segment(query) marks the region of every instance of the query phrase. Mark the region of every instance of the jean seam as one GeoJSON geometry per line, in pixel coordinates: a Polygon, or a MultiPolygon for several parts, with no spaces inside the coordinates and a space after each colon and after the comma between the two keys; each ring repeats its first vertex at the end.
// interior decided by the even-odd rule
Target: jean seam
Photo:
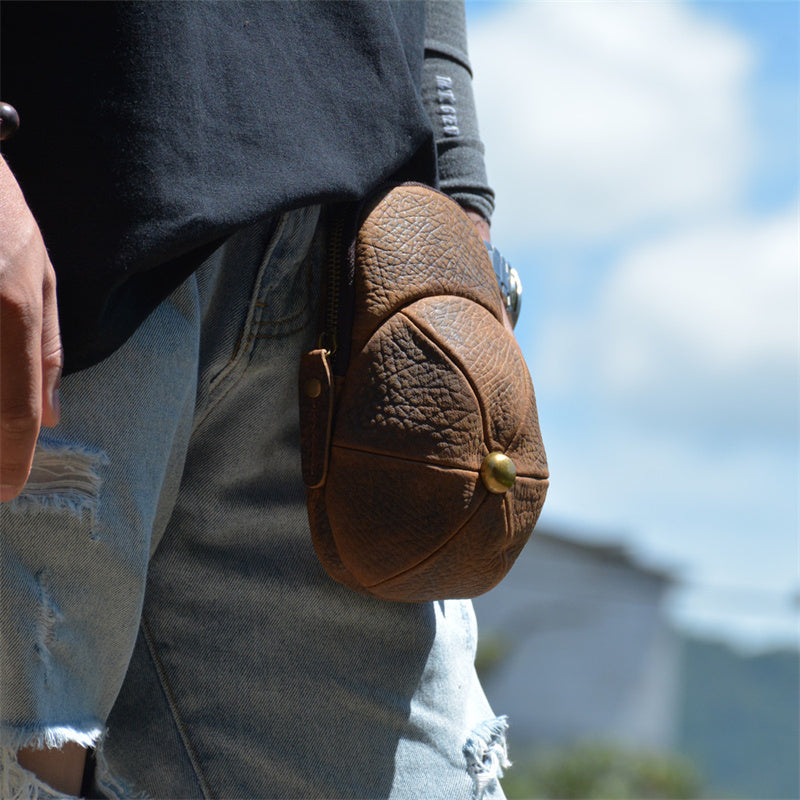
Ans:
{"type": "MultiPolygon", "coordinates": [[[[209,386],[209,397],[226,380],[242,359],[247,351],[250,340],[244,336],[244,331],[250,331],[256,322],[257,309],[263,307],[263,303],[258,302],[262,294],[264,279],[269,264],[287,226],[288,214],[283,214],[276,226],[266,252],[259,267],[249,305],[246,319],[233,354],[227,363],[211,382],[209,386]]],[[[213,401],[211,406],[216,405],[217,401],[213,401]]]]}
{"type": "Polygon", "coordinates": [[[212,800],[213,796],[208,780],[203,771],[199,758],[190,738],[187,726],[178,708],[176,699],[162,661],[161,660],[144,614],[142,614],[141,623],[142,632],[151,658],[155,667],[159,682],[171,712],[187,756],[204,797],[207,800],[212,800]]]}
{"type": "MultiPolygon", "coordinates": [[[[313,267],[308,263],[311,256],[310,251],[305,256],[300,267],[305,270],[305,282],[306,290],[304,302],[299,310],[277,320],[254,319],[249,327],[248,342],[255,338],[279,338],[283,336],[288,336],[304,328],[306,323],[305,319],[312,305],[313,267]],[[300,319],[304,320],[298,326],[276,334],[268,335],[255,332],[270,327],[277,327],[300,319]]],[[[255,302],[254,307],[262,309],[266,308],[267,304],[263,302],[255,302]]]]}
{"type": "MultiPolygon", "coordinates": [[[[251,327],[251,330],[256,327],[261,327],[276,326],[290,322],[304,315],[309,305],[308,299],[304,304],[301,309],[287,317],[276,320],[261,320],[255,321],[251,327]]],[[[262,304],[260,307],[264,307],[262,304]]]]}
{"type": "Polygon", "coordinates": [[[265,257],[256,284],[248,313],[248,319],[238,340],[235,353],[214,381],[215,386],[209,388],[209,400],[200,417],[193,426],[193,434],[199,429],[214,409],[244,377],[251,365],[254,348],[253,341],[263,339],[277,339],[287,337],[304,329],[307,323],[306,318],[313,306],[312,300],[313,268],[307,263],[310,253],[305,255],[304,262],[306,269],[306,298],[301,308],[288,316],[277,320],[264,321],[256,318],[256,308],[262,309],[267,305],[257,300],[262,294],[266,265],[271,258],[279,239],[284,233],[287,215],[284,215],[275,232],[269,255],[265,257]],[[257,333],[260,327],[278,326],[294,320],[302,320],[301,324],[278,333],[268,334],[257,333]],[[250,358],[235,378],[232,374],[236,367],[248,354],[250,358]],[[223,382],[227,382],[228,386],[221,395],[213,396],[223,382]]]}
{"type": "MultiPolygon", "coordinates": [[[[304,329],[304,324],[290,330],[286,330],[276,334],[258,334],[252,333],[246,338],[243,350],[251,353],[251,358],[234,380],[230,377],[228,386],[223,393],[208,404],[204,410],[203,414],[194,425],[192,431],[193,435],[202,425],[211,413],[237,385],[244,378],[252,363],[252,352],[254,348],[252,345],[255,340],[259,340],[278,339],[285,338],[304,329]]],[[[309,304],[305,304],[307,309],[309,304]]]]}
{"type": "Polygon", "coordinates": [[[278,339],[287,337],[305,329],[305,322],[288,330],[284,330],[278,333],[269,334],[251,333],[248,337],[248,341],[260,339],[278,339]]]}

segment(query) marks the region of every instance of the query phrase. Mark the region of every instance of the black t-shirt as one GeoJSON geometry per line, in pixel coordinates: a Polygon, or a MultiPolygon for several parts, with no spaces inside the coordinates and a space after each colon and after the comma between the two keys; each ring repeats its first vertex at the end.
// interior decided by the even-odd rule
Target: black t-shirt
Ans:
{"type": "Polygon", "coordinates": [[[1,97],[20,111],[20,133],[3,148],[41,228],[58,276],[60,317],[68,371],[84,368],[114,351],[147,315],[226,236],[244,224],[291,207],[360,197],[399,171],[424,182],[435,182],[435,158],[429,119],[422,105],[420,89],[423,60],[424,4],[417,2],[333,2],[189,2],[3,2],[0,11],[1,97]]]}

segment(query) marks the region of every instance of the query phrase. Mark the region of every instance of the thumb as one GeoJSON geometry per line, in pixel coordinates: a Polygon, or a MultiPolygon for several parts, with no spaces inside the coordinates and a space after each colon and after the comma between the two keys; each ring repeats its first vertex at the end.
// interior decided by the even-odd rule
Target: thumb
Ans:
{"type": "Polygon", "coordinates": [[[59,388],[63,363],[63,357],[58,318],[55,275],[52,266],[48,263],[43,288],[43,311],[41,344],[42,384],[42,424],[48,427],[57,425],[60,418],[60,409],[59,388]]]}

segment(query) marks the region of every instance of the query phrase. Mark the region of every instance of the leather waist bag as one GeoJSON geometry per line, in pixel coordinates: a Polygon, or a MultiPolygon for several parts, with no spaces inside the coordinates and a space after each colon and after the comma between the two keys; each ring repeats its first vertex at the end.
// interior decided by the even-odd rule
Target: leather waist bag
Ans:
{"type": "Polygon", "coordinates": [[[383,192],[364,206],[336,216],[331,223],[327,283],[320,347],[302,357],[300,373],[300,409],[302,464],[313,543],[322,565],[333,578],[360,592],[388,600],[414,602],[477,596],[501,581],[528,540],[545,500],[548,473],[530,376],[516,341],[503,325],[502,299],[489,257],[474,224],[452,199],[419,184],[405,184],[383,192]]]}

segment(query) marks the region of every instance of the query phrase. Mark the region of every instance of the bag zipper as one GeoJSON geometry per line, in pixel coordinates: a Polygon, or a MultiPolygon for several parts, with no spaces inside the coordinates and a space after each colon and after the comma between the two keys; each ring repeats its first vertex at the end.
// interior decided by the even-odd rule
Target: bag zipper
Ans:
{"type": "Polygon", "coordinates": [[[302,472],[304,482],[308,488],[318,488],[325,484],[327,472],[337,386],[341,384],[348,365],[354,301],[354,245],[349,245],[345,235],[350,221],[354,225],[359,209],[352,206],[339,206],[331,210],[326,255],[327,274],[324,312],[321,317],[317,348],[301,357],[300,372],[300,403],[302,472]]]}
{"type": "Polygon", "coordinates": [[[350,204],[337,207],[333,212],[328,238],[326,261],[327,272],[324,320],[318,340],[318,348],[324,351],[334,376],[343,378],[349,363],[354,304],[354,268],[355,234],[362,205],[350,204]]]}
{"type": "Polygon", "coordinates": [[[335,358],[338,348],[338,337],[339,309],[341,298],[341,254],[343,238],[344,224],[342,216],[338,213],[330,229],[326,257],[327,274],[326,279],[327,283],[325,301],[326,305],[324,317],[324,324],[318,340],[318,347],[325,352],[327,359],[335,358]]]}

